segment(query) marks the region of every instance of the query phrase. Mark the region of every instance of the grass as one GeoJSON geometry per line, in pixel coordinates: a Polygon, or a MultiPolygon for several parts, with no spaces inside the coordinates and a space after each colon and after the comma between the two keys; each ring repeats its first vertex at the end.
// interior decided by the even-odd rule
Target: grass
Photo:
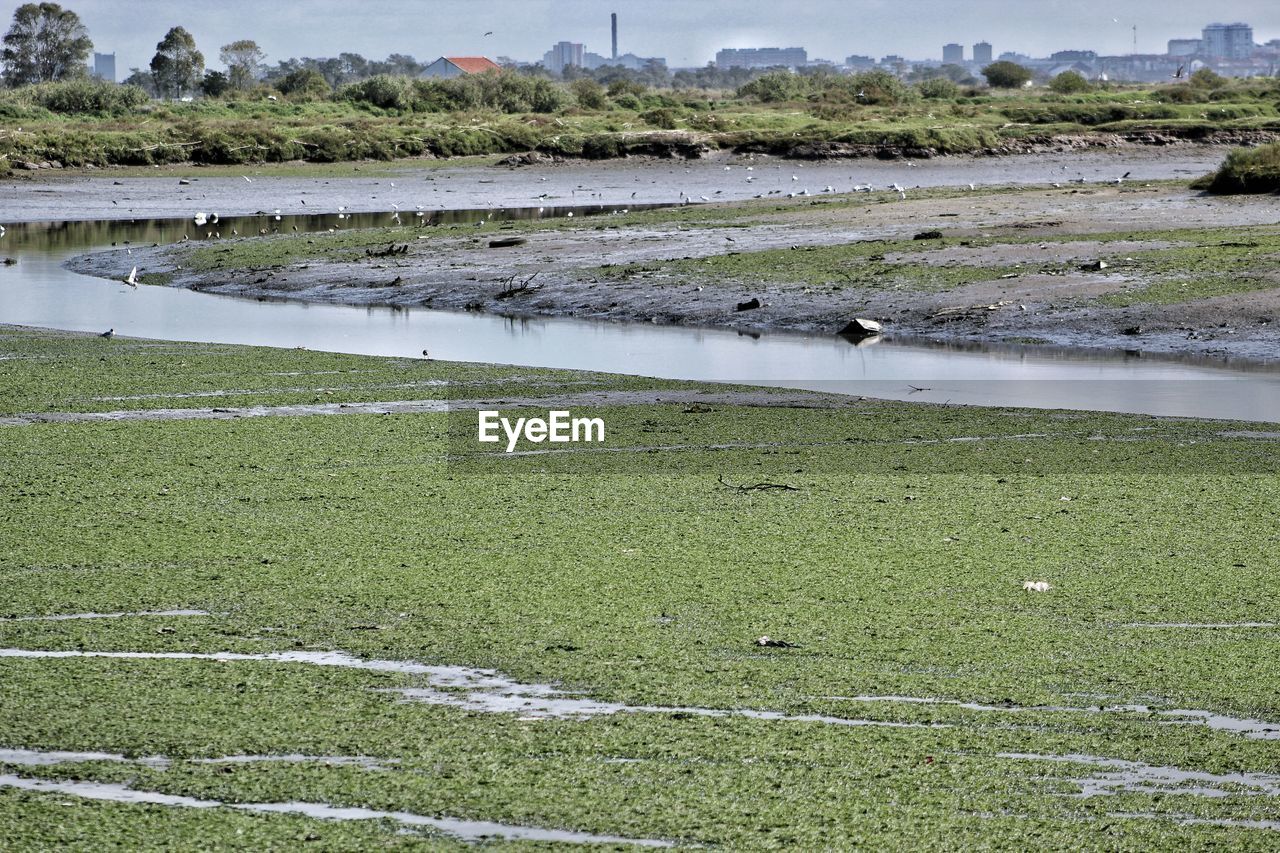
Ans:
{"type": "MultiPolygon", "coordinates": [[[[1000,753],[1088,754],[1217,772],[1274,770],[1274,743],[1134,713],[976,712],[949,705],[853,704],[830,696],[904,695],[1035,706],[1133,702],[1276,719],[1280,632],[1273,630],[1167,631],[1127,627],[1128,623],[1266,621],[1276,612],[1274,549],[1280,443],[1219,436],[1226,424],[1141,417],[861,402],[833,409],[653,404],[602,408],[616,449],[688,444],[688,449],[513,458],[476,457],[461,442],[470,416],[422,414],[0,426],[0,564],[5,616],[201,607],[211,618],[0,623],[0,647],[156,651],[338,649],[373,658],[480,666],[630,704],[760,709],[952,725],[933,729],[858,728],[660,713],[542,721],[398,702],[379,689],[413,684],[412,676],[262,663],[0,659],[0,746],[194,758],[234,754],[367,755],[400,761],[386,771],[276,763],[224,767],[180,761],[166,771],[106,762],[3,770],[31,777],[128,781],[136,788],[234,802],[314,801],[746,848],[853,846],[1265,849],[1271,834],[1242,826],[1181,825],[1172,815],[1280,820],[1275,798],[1132,792],[1082,799],[1067,797],[1087,767],[999,758],[1000,753]],[[796,492],[738,492],[719,481],[789,483],[796,492]],[[1043,577],[1056,587],[1043,595],[1022,592],[1021,581],[1043,577]],[[799,649],[758,649],[760,634],[791,640],[799,649]],[[711,448],[742,439],[766,446],[746,451],[711,448]]],[[[86,337],[6,328],[0,335],[3,411],[209,406],[208,398],[102,399],[231,390],[217,405],[404,398],[409,382],[414,396],[517,396],[558,387],[645,388],[647,380],[315,353],[86,337]]],[[[419,843],[384,824],[119,805],[0,789],[0,836],[6,846],[257,847],[311,843],[331,849],[419,843]]]]}

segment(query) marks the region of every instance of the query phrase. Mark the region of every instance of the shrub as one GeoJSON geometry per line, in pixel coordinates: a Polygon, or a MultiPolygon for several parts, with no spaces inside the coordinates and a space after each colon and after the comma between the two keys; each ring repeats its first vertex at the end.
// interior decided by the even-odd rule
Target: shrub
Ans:
{"type": "Polygon", "coordinates": [[[1208,68],[1201,68],[1192,74],[1189,79],[1190,85],[1196,88],[1210,90],[1222,88],[1227,84],[1227,79],[1208,68]]]}
{"type": "Polygon", "coordinates": [[[356,104],[366,104],[383,109],[405,110],[410,108],[413,101],[409,82],[403,78],[393,77],[386,75],[377,75],[346,86],[338,94],[343,98],[356,104]]]}
{"type": "Polygon", "coordinates": [[[1052,79],[1049,84],[1049,88],[1055,93],[1064,94],[1073,94],[1087,91],[1092,87],[1087,79],[1077,71],[1065,71],[1052,79]]]}
{"type": "Polygon", "coordinates": [[[36,105],[55,113],[72,114],[118,115],[137,108],[150,101],[150,97],[139,87],[128,85],[119,85],[102,81],[77,80],[66,82],[38,84],[18,90],[18,94],[36,105]]]}
{"type": "Polygon", "coordinates": [[[1222,166],[1214,173],[1193,183],[1193,188],[1204,189],[1216,194],[1235,194],[1280,192],[1280,143],[1272,143],[1253,149],[1236,149],[1229,153],[1222,166]]]}
{"type": "Polygon", "coordinates": [[[912,100],[913,92],[897,77],[884,69],[876,69],[858,73],[846,78],[835,78],[828,88],[838,88],[861,104],[894,105],[906,103],[912,100]]]}
{"type": "Polygon", "coordinates": [[[677,128],[680,115],[677,110],[669,108],[658,108],[640,114],[639,118],[646,123],[654,127],[670,130],[677,128]]]}
{"type": "Polygon", "coordinates": [[[587,78],[581,78],[571,83],[571,90],[579,106],[588,110],[602,110],[608,108],[608,101],[603,87],[594,80],[587,78]]]}
{"type": "Polygon", "coordinates": [[[954,81],[946,77],[937,77],[922,82],[916,87],[922,97],[932,100],[953,100],[959,96],[960,88],[954,81]]]}
{"type": "Polygon", "coordinates": [[[1001,60],[984,67],[981,72],[991,87],[1005,89],[1014,89],[1021,88],[1031,81],[1033,75],[1029,69],[1011,61],[1001,60]]]}
{"type": "Polygon", "coordinates": [[[283,77],[277,84],[278,90],[292,100],[301,101],[319,100],[331,96],[332,90],[326,78],[317,70],[310,68],[302,68],[291,72],[283,77]]]}
{"type": "Polygon", "coordinates": [[[738,89],[737,96],[743,98],[753,98],[763,103],[780,103],[800,100],[809,93],[809,81],[789,71],[773,71],[765,74],[738,89]]]}

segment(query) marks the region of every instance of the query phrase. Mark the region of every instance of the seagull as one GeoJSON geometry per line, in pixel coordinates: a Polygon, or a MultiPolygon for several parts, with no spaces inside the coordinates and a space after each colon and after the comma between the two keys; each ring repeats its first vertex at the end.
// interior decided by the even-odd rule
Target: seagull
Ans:
{"type": "MultiPolygon", "coordinates": [[[[488,31],[484,33],[483,37],[487,37],[493,35],[495,31],[488,31]]],[[[424,350],[424,354],[425,356],[425,352],[424,350]]]]}
{"type": "Polygon", "coordinates": [[[1045,592],[1053,588],[1050,583],[1046,581],[1027,581],[1023,583],[1023,590],[1031,592],[1045,592]]]}
{"type": "Polygon", "coordinates": [[[890,189],[900,194],[901,199],[905,199],[906,197],[905,189],[901,186],[895,182],[895,183],[891,185],[890,189]]]}
{"type": "Polygon", "coordinates": [[[253,183],[252,179],[247,176],[242,176],[245,181],[249,183],[253,183]]]}
{"type": "Polygon", "coordinates": [[[201,227],[205,225],[208,221],[207,215],[203,212],[197,212],[194,217],[193,221],[196,226],[201,227]]]}
{"type": "Polygon", "coordinates": [[[1181,79],[1183,78],[1186,66],[1184,64],[1179,66],[1176,72],[1173,76],[1174,79],[1181,79]]]}
{"type": "Polygon", "coordinates": [[[2,237],[5,235],[6,231],[4,227],[0,225],[0,237],[2,237]]]}
{"type": "Polygon", "coordinates": [[[98,334],[100,338],[109,339],[114,336],[114,329],[112,328],[103,333],[98,334]]]}
{"type": "Polygon", "coordinates": [[[1126,172],[1125,174],[1115,180],[1116,185],[1121,185],[1131,174],[1131,172],[1126,172]]]}
{"type": "Polygon", "coordinates": [[[128,276],[121,281],[132,288],[136,289],[138,285],[137,274],[138,269],[135,265],[128,276]]]}

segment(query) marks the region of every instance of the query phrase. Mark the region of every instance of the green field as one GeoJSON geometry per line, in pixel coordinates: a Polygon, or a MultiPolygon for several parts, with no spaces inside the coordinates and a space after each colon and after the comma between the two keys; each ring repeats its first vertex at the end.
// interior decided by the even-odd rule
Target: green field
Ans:
{"type": "MultiPolygon", "coordinates": [[[[816,398],[772,406],[771,393],[693,404],[690,395],[741,393],[637,378],[282,350],[127,340],[0,327],[0,807],[0,849],[446,848],[462,841],[404,817],[446,817],[720,848],[1274,849],[1280,840],[1279,442],[1267,426],[1082,413],[982,409],[816,398]],[[585,391],[654,395],[592,409],[609,423],[608,449],[521,456],[481,453],[467,439],[471,413],[358,414],[362,402],[547,398],[585,391]],[[194,798],[185,806],[92,800],[71,783],[121,783],[134,791],[194,798]],[[335,820],[262,810],[290,802],[374,810],[381,819],[335,820]],[[319,405],[334,415],[234,417],[253,407],[319,405]],[[40,621],[36,615],[147,613],[180,608],[208,614],[40,621]],[[445,665],[493,673],[441,681],[445,665]],[[538,713],[551,700],[568,702],[563,717],[538,713]],[[66,415],[135,412],[102,421],[66,415]],[[175,420],[171,410],[198,410],[207,417],[175,420]],[[492,710],[514,694],[524,710],[492,710]],[[52,759],[48,751],[109,753],[52,759]],[[793,647],[759,647],[762,634],[793,647]]],[[[490,841],[531,850],[549,841],[490,841]]]]}

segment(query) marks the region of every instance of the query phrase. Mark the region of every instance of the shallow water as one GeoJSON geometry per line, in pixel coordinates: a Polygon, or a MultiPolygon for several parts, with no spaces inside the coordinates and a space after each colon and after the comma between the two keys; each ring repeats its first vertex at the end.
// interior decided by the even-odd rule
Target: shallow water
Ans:
{"type": "Polygon", "coordinates": [[[0,788],[10,788],[40,793],[52,793],[110,802],[204,809],[223,807],[258,813],[281,813],[298,814],[321,820],[371,820],[388,819],[406,826],[430,828],[461,840],[475,842],[491,838],[566,843],[628,845],[652,847],[672,847],[672,842],[649,839],[638,839],[553,829],[509,825],[493,822],[443,817],[432,817],[397,811],[384,811],[358,807],[337,807],[320,803],[291,802],[277,803],[232,803],[138,790],[124,784],[83,781],[60,781],[28,778],[11,774],[0,774],[0,788]]]}
{"type": "MultiPolygon", "coordinates": [[[[997,345],[963,346],[890,341],[858,347],[833,336],[774,333],[755,336],[732,331],[555,319],[514,319],[469,313],[246,300],[162,287],[130,287],[69,272],[61,267],[68,258],[94,249],[171,242],[197,231],[189,219],[12,225],[0,243],[0,254],[17,258],[17,265],[0,267],[0,322],[92,332],[113,328],[118,335],[286,347],[417,358],[425,347],[437,359],[592,370],[676,379],[739,382],[924,402],[1079,409],[1280,422],[1280,370],[1199,359],[1160,358],[1122,353],[997,345]]],[[[347,216],[260,216],[222,219],[213,229],[254,233],[263,228],[309,231],[387,223],[387,213],[347,216]]],[[[536,209],[431,213],[438,221],[486,221],[539,215],[536,209]]],[[[569,210],[548,208],[543,215],[565,215],[569,210]]],[[[580,208],[583,214],[614,208],[580,208]]]]}
{"type": "Polygon", "coordinates": [[[1275,797],[1280,796],[1280,776],[1272,774],[1239,772],[1218,774],[1172,767],[1151,765],[1140,762],[1078,754],[1050,755],[1015,753],[1001,753],[996,757],[1019,760],[1077,764],[1097,768],[1102,771],[1092,776],[1068,779],[1082,789],[1077,797],[1088,798],[1126,792],[1161,794],[1180,794],[1214,798],[1244,795],[1275,797]]]}

